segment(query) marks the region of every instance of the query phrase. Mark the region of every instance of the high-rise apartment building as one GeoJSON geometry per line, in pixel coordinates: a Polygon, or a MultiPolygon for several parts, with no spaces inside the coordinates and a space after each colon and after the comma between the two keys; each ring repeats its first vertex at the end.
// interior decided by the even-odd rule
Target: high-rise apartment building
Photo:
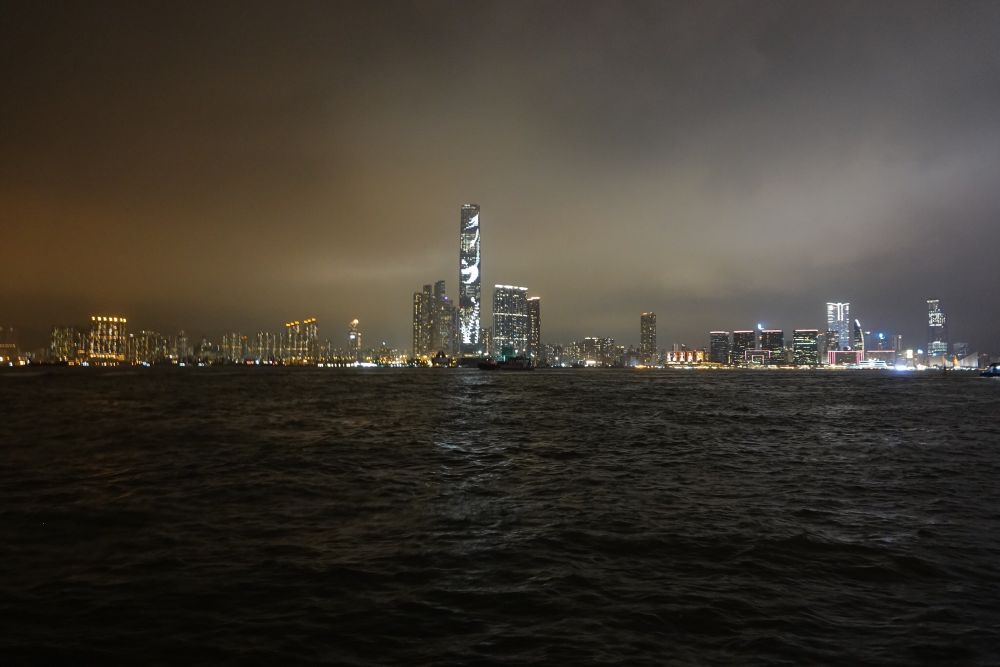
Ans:
{"type": "Polygon", "coordinates": [[[818,343],[819,335],[819,331],[815,329],[797,329],[793,331],[793,363],[800,366],[804,365],[813,366],[819,365],[819,348],[818,343]]]}
{"type": "Polygon", "coordinates": [[[460,227],[459,290],[458,316],[460,335],[460,350],[463,355],[474,356],[482,353],[480,342],[481,312],[481,285],[480,210],[477,204],[464,204],[461,209],[460,227]]]}
{"type": "Polygon", "coordinates": [[[720,364],[726,364],[730,363],[730,350],[731,346],[730,337],[730,332],[726,331],[713,331],[709,333],[710,338],[709,345],[709,361],[720,364]]]}
{"type": "Polygon", "coordinates": [[[285,323],[285,327],[280,344],[281,352],[280,357],[285,364],[301,364],[312,363],[317,356],[319,343],[318,336],[318,325],[315,316],[304,320],[285,323]]]}
{"type": "Polygon", "coordinates": [[[939,299],[927,299],[928,313],[928,319],[927,354],[930,356],[947,355],[949,350],[946,314],[941,309],[939,299]]]}
{"type": "Polygon", "coordinates": [[[85,335],[76,327],[72,326],[57,326],[52,327],[49,346],[49,359],[54,362],[77,363],[86,357],[85,335]]]}
{"type": "Polygon", "coordinates": [[[88,338],[87,356],[90,363],[103,364],[116,364],[126,361],[126,318],[118,316],[110,316],[96,315],[91,317],[91,327],[88,338]]]}
{"type": "Polygon", "coordinates": [[[853,347],[852,324],[850,317],[850,302],[827,302],[827,350],[849,350],[853,347]]]}
{"type": "Polygon", "coordinates": [[[642,312],[640,320],[640,341],[639,354],[642,364],[649,365],[655,364],[657,355],[657,345],[656,314],[653,312],[642,312]]]}
{"type": "Polygon", "coordinates": [[[545,359],[544,349],[541,343],[541,330],[540,301],[540,297],[531,297],[527,299],[528,321],[527,350],[527,354],[530,359],[537,364],[545,359]]]}
{"type": "Polygon", "coordinates": [[[527,288],[510,285],[495,285],[493,301],[493,345],[497,356],[505,355],[508,351],[513,355],[525,354],[527,349],[528,335],[528,316],[527,288]]]}
{"type": "Polygon", "coordinates": [[[433,292],[429,323],[430,333],[430,352],[436,354],[440,352],[450,356],[454,351],[457,332],[456,324],[457,314],[455,306],[446,294],[445,281],[441,280],[435,283],[433,292]]]}
{"type": "Polygon", "coordinates": [[[756,349],[756,333],[752,330],[739,330],[733,332],[733,337],[731,359],[731,363],[736,364],[741,364],[747,361],[746,352],[756,349]]]}

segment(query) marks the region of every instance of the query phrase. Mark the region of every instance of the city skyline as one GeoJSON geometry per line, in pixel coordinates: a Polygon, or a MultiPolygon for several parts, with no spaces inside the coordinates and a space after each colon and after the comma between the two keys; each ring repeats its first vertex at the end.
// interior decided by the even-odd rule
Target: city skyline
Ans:
{"type": "MultiPolygon", "coordinates": [[[[660,344],[708,345],[706,331],[747,327],[823,328],[822,302],[847,302],[863,326],[927,345],[927,299],[940,299],[948,316],[948,336],[982,350],[998,349],[1000,315],[987,304],[996,269],[989,250],[1000,243],[1000,208],[991,182],[1000,158],[1000,96],[992,86],[1000,8],[994,4],[840,3],[803,9],[795,4],[691,6],[544,2],[531,5],[304,5],[292,16],[276,7],[246,6],[235,24],[225,7],[179,8],[168,18],[157,7],[14,6],[0,30],[10,53],[2,151],[4,262],[0,264],[0,323],[16,327],[29,347],[43,345],[53,323],[84,323],[93,312],[118,312],[153,330],[220,336],[233,327],[257,332],[309,312],[323,322],[363,321],[370,336],[408,346],[410,297],[430,277],[455,280],[454,207],[475,201],[483,210],[482,284],[526,284],[545,301],[546,340],[607,336],[637,344],[636,314],[657,312],[660,344]]],[[[480,322],[489,322],[491,297],[482,293],[480,322]]]]}

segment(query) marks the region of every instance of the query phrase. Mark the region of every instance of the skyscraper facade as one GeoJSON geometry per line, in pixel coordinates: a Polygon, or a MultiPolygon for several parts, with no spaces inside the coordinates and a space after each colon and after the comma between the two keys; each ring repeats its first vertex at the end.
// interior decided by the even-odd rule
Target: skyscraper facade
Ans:
{"type": "Polygon", "coordinates": [[[827,302],[827,346],[829,350],[847,350],[852,349],[852,322],[850,318],[850,302],[827,302]]]}
{"type": "Polygon", "coordinates": [[[725,364],[730,363],[730,332],[726,331],[710,331],[709,352],[709,361],[714,363],[725,364]]]}
{"type": "Polygon", "coordinates": [[[430,350],[431,354],[443,353],[450,356],[454,351],[456,334],[456,310],[452,302],[446,294],[445,281],[441,280],[435,283],[433,292],[431,305],[429,310],[430,350]]]}
{"type": "Polygon", "coordinates": [[[348,356],[355,361],[361,361],[362,351],[362,335],[359,329],[359,319],[353,319],[350,323],[348,334],[348,356]]]}
{"type": "Polygon", "coordinates": [[[126,355],[126,318],[117,316],[91,316],[91,327],[88,339],[88,358],[91,363],[106,364],[117,364],[125,361],[126,355]]]}
{"type": "Polygon", "coordinates": [[[528,337],[528,313],[527,288],[509,285],[495,285],[493,303],[493,345],[497,355],[520,355],[526,353],[528,337]]]}
{"type": "Polygon", "coordinates": [[[544,353],[541,341],[540,299],[540,297],[531,297],[527,299],[528,321],[527,350],[528,357],[536,364],[544,360],[544,353]]]}
{"type": "Polygon", "coordinates": [[[649,365],[656,363],[657,338],[656,327],[656,314],[653,312],[642,312],[640,320],[640,345],[639,352],[642,364],[649,365]]]}
{"type": "Polygon", "coordinates": [[[458,319],[460,332],[460,350],[463,355],[475,356],[482,353],[480,342],[481,310],[481,288],[480,207],[475,204],[464,204],[461,209],[460,227],[459,290],[458,319]]]}
{"type": "Polygon", "coordinates": [[[784,335],[783,330],[776,330],[770,329],[761,331],[760,340],[760,349],[770,352],[768,361],[773,364],[780,364],[785,362],[784,351],[784,335]]]}
{"type": "Polygon", "coordinates": [[[804,366],[802,365],[815,366],[819,364],[819,349],[818,345],[819,331],[814,329],[798,329],[793,331],[793,361],[795,365],[804,366]]]}
{"type": "Polygon", "coordinates": [[[927,299],[928,313],[928,333],[927,354],[930,356],[943,355],[947,355],[949,351],[948,337],[947,332],[947,322],[945,314],[941,309],[939,299],[927,299]]]}
{"type": "Polygon", "coordinates": [[[430,344],[430,332],[429,328],[430,314],[430,285],[425,285],[423,291],[413,293],[412,312],[412,357],[417,358],[428,355],[430,344]]]}
{"type": "Polygon", "coordinates": [[[754,330],[739,330],[733,332],[733,338],[731,359],[731,363],[736,364],[743,364],[746,360],[746,351],[755,349],[756,345],[756,335],[754,330]]]}

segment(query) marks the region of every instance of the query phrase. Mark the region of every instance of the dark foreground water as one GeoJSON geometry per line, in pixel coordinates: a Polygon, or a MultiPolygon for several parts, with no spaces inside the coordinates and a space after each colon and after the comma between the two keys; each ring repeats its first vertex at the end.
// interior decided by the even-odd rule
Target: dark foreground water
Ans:
{"type": "Polygon", "coordinates": [[[1000,664],[1000,382],[960,374],[560,371],[543,372],[154,369],[136,373],[62,369],[0,373],[0,659],[4,663],[472,663],[492,662],[817,664],[1000,664]]]}

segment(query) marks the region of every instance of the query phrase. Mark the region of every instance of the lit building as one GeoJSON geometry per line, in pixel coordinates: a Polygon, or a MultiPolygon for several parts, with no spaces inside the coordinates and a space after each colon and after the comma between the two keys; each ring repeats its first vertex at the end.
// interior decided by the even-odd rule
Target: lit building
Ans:
{"type": "Polygon", "coordinates": [[[168,359],[168,343],[165,337],[154,331],[142,330],[133,334],[128,334],[126,351],[127,359],[130,364],[150,364],[162,362],[168,359]]]}
{"type": "Polygon", "coordinates": [[[859,319],[855,319],[853,325],[852,331],[853,343],[852,349],[862,353],[862,358],[866,347],[865,340],[865,334],[859,319]]]}
{"type": "Polygon", "coordinates": [[[509,285],[495,285],[493,301],[493,345],[497,356],[518,355],[526,354],[528,341],[529,319],[527,297],[527,288],[509,285]]]}
{"type": "Polygon", "coordinates": [[[818,343],[819,335],[819,331],[815,329],[797,329],[793,331],[793,361],[795,365],[804,366],[814,366],[819,365],[819,348],[818,343]]]}
{"type": "Polygon", "coordinates": [[[709,361],[720,364],[726,364],[730,363],[730,350],[731,346],[730,337],[730,332],[726,331],[713,331],[708,333],[710,337],[709,346],[709,361]]]}
{"type": "Polygon", "coordinates": [[[361,361],[362,339],[362,335],[358,327],[360,323],[358,319],[351,320],[348,336],[348,343],[349,357],[355,361],[361,361]]]}
{"type": "Polygon", "coordinates": [[[541,342],[540,297],[531,297],[527,299],[528,319],[527,354],[536,364],[545,360],[545,352],[541,342]]]}
{"type": "Polygon", "coordinates": [[[52,327],[49,346],[49,359],[53,362],[76,363],[85,358],[86,352],[83,333],[75,326],[57,326],[52,327]]]}
{"type": "Polygon", "coordinates": [[[828,351],[852,349],[852,323],[850,317],[850,303],[827,302],[827,328],[828,334],[827,345],[828,351]]]}
{"type": "Polygon", "coordinates": [[[428,327],[430,331],[430,352],[436,354],[440,352],[449,355],[454,352],[456,335],[457,335],[456,324],[457,312],[452,302],[446,294],[445,280],[435,282],[432,301],[429,310],[429,318],[428,327]]]}
{"type": "Polygon", "coordinates": [[[251,356],[256,363],[263,364],[269,364],[275,362],[279,357],[276,344],[275,336],[272,332],[258,331],[255,336],[251,352],[251,356]]]}
{"type": "Polygon", "coordinates": [[[284,323],[285,327],[280,345],[280,358],[284,364],[305,364],[313,362],[318,351],[318,326],[316,317],[284,323]]]}
{"type": "Polygon", "coordinates": [[[739,364],[747,361],[747,352],[756,349],[756,333],[752,330],[739,330],[733,332],[733,338],[731,358],[733,364],[739,364]]]}
{"type": "Polygon", "coordinates": [[[771,330],[762,330],[760,336],[760,349],[769,352],[768,359],[770,363],[780,364],[785,362],[784,341],[784,335],[783,330],[771,330]]]}
{"type": "Polygon", "coordinates": [[[656,314],[653,312],[642,312],[640,320],[640,340],[639,355],[642,364],[647,365],[655,364],[657,355],[657,345],[656,314]]]}
{"type": "Polygon", "coordinates": [[[430,334],[431,304],[432,298],[430,285],[424,285],[422,292],[413,292],[412,321],[412,354],[414,358],[424,357],[430,355],[430,334]]]}
{"type": "Polygon", "coordinates": [[[126,358],[126,318],[118,316],[102,316],[96,315],[91,317],[91,326],[87,343],[87,355],[89,362],[101,365],[122,363],[126,358]]]}
{"type": "Polygon", "coordinates": [[[928,357],[948,354],[949,350],[947,326],[947,322],[945,314],[940,307],[940,301],[937,299],[927,299],[928,313],[928,320],[927,353],[928,357]]]}
{"type": "Polygon", "coordinates": [[[477,204],[464,204],[461,209],[460,230],[459,289],[458,317],[460,333],[460,351],[463,355],[478,356],[483,352],[480,342],[481,312],[481,285],[480,210],[477,204]]]}

